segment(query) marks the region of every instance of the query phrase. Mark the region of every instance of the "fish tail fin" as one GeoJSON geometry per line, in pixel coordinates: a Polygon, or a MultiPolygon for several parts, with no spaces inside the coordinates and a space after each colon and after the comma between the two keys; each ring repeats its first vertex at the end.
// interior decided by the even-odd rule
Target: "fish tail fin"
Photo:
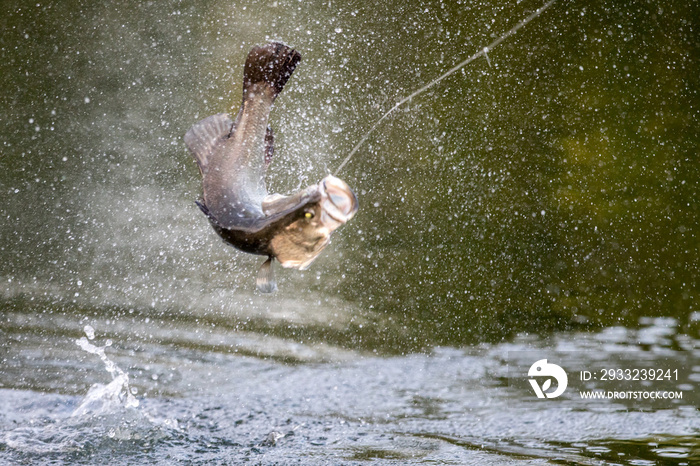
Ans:
{"type": "Polygon", "coordinates": [[[252,48],[245,63],[243,87],[243,97],[245,102],[248,93],[254,90],[254,86],[260,84],[270,87],[274,92],[274,96],[280,93],[292,74],[295,68],[301,59],[301,54],[292,48],[280,42],[272,42],[263,46],[256,46],[252,48]]]}
{"type": "Polygon", "coordinates": [[[256,286],[259,291],[263,293],[272,293],[277,291],[277,284],[274,275],[273,266],[272,268],[273,257],[270,256],[263,264],[260,269],[258,273],[256,280],[256,286]]]}

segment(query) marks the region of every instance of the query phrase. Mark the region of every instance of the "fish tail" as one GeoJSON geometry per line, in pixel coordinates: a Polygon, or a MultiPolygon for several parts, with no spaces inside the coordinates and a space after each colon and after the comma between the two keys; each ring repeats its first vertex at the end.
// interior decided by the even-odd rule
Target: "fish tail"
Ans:
{"type": "Polygon", "coordinates": [[[252,48],[245,63],[243,87],[243,96],[245,100],[249,92],[254,92],[254,86],[261,84],[267,86],[274,90],[274,96],[280,93],[292,74],[295,68],[301,59],[301,54],[292,48],[282,43],[276,42],[272,42],[263,46],[257,46],[252,48]]]}

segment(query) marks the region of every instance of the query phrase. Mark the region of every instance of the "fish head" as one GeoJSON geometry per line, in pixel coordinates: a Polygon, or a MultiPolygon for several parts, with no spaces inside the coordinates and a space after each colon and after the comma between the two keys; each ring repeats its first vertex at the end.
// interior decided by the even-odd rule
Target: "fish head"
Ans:
{"type": "Polygon", "coordinates": [[[271,239],[270,244],[275,257],[283,267],[294,268],[302,270],[306,269],[325,247],[329,243],[331,234],[355,215],[359,206],[356,196],[347,184],[338,178],[328,174],[317,186],[312,186],[319,194],[314,202],[308,203],[298,209],[290,222],[277,234],[271,239]]]}

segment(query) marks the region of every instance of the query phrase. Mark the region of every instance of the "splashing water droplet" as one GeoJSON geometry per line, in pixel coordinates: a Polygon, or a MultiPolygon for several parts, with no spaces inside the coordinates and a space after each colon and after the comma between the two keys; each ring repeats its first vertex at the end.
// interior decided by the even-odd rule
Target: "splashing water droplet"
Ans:
{"type": "Polygon", "coordinates": [[[89,414],[97,415],[119,407],[128,408],[135,408],[139,406],[139,402],[135,397],[137,390],[129,386],[129,376],[105,355],[105,349],[113,344],[111,340],[105,340],[105,346],[100,347],[89,342],[88,338],[93,340],[95,332],[91,326],[87,325],[83,328],[87,336],[76,340],[76,344],[86,352],[98,355],[113,379],[111,383],[107,385],[97,384],[93,385],[83,401],[73,412],[71,416],[80,416],[89,414]]]}

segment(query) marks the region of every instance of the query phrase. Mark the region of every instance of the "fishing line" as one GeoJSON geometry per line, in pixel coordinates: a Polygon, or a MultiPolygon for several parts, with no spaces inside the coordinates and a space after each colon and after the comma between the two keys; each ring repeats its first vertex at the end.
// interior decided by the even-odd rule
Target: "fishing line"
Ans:
{"type": "Polygon", "coordinates": [[[334,175],[338,174],[344,166],[348,163],[359,148],[388,116],[395,110],[408,101],[427,90],[481,56],[485,56],[490,66],[490,61],[488,58],[488,52],[509,37],[513,35],[520,29],[536,18],[554,3],[557,0],[550,0],[530,15],[521,21],[504,34],[476,53],[453,67],[443,74],[412,93],[397,103],[389,110],[381,116],[355,146],[342,162],[336,170],[334,175]]]}

